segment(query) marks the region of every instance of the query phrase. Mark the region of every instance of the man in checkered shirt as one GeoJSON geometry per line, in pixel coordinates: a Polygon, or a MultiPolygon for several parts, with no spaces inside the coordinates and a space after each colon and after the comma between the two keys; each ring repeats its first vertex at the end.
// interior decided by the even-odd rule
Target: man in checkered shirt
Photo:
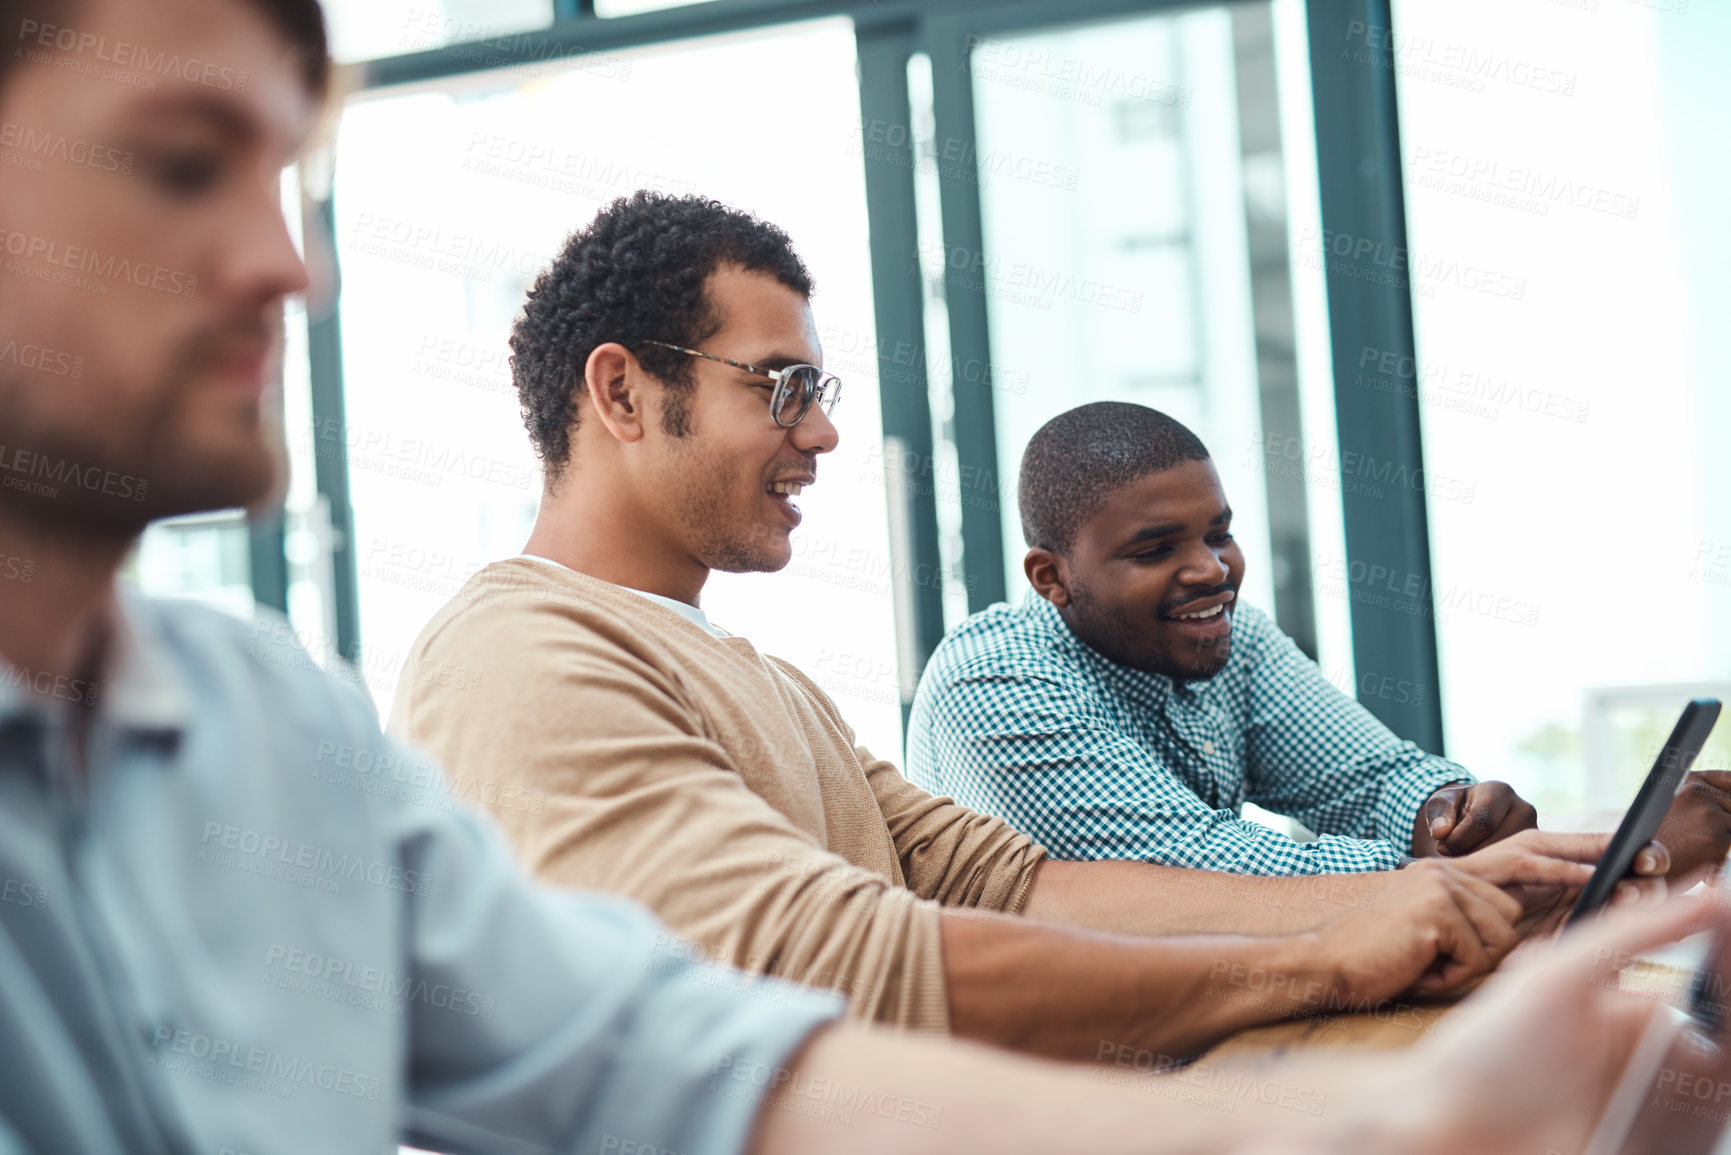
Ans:
{"type": "MultiPolygon", "coordinates": [[[[1477,782],[1464,768],[1398,738],[1324,676],[1266,614],[1237,600],[1246,561],[1230,532],[1231,512],[1207,450],[1190,429],[1144,406],[1103,401],[1063,413],[1036,432],[1023,458],[1019,496],[1031,592],[1020,607],[1002,604],[968,618],[941,643],[921,677],[911,717],[907,775],[922,787],[1005,819],[1036,837],[1060,860],[1134,858],[1178,866],[1271,876],[1380,870],[1399,866],[1407,855],[1460,855],[1537,824],[1535,808],[1502,782],[1477,782]],[[1246,801],[1296,819],[1321,836],[1305,844],[1239,816],[1246,801]]],[[[1722,803],[1699,790],[1667,820],[1674,878],[1724,858],[1728,835],[1722,803]]]]}

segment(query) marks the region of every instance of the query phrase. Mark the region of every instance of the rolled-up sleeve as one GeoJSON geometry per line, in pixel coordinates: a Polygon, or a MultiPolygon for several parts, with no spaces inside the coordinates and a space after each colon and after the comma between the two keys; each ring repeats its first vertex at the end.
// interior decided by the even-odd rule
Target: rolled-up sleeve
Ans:
{"type": "Polygon", "coordinates": [[[731,1153],[743,1150],[758,1108],[758,1084],[737,1074],[782,1069],[809,1034],[844,1010],[840,998],[694,961],[694,952],[635,903],[618,898],[558,891],[530,881],[493,827],[460,807],[441,814],[419,807],[404,811],[401,858],[405,868],[442,882],[410,901],[407,971],[421,996],[410,1000],[408,1141],[437,1148],[502,1152],[656,1150],[731,1153]]]}
{"type": "Polygon", "coordinates": [[[855,733],[820,686],[789,663],[774,660],[789,678],[801,686],[847,745],[852,746],[887,825],[909,888],[917,896],[947,905],[1019,914],[1037,867],[1046,854],[1031,837],[1000,817],[980,812],[945,796],[932,793],[911,781],[891,762],[875,757],[868,749],[857,745],[855,733]]]}
{"type": "Polygon", "coordinates": [[[892,763],[876,758],[861,746],[858,754],[884,814],[910,887],[915,893],[948,906],[968,907],[1015,914],[1021,912],[1037,866],[1047,856],[1033,839],[1000,817],[981,813],[944,796],[932,794],[906,779],[892,763]]]}

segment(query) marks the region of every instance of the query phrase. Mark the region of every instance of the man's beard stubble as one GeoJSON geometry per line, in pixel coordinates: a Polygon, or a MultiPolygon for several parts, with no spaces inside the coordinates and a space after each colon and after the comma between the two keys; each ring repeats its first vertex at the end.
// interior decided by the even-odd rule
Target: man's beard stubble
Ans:
{"type": "Polygon", "coordinates": [[[705,458],[690,434],[677,440],[686,467],[677,472],[683,480],[675,507],[687,540],[697,543],[698,558],[709,570],[735,573],[780,571],[789,559],[786,549],[777,549],[765,527],[754,521],[742,535],[729,522],[726,497],[738,482],[729,473],[726,457],[705,458]]]}
{"type": "Polygon", "coordinates": [[[26,405],[26,388],[17,382],[0,382],[0,516],[43,536],[115,541],[137,538],[151,521],[241,506],[253,512],[279,503],[287,481],[287,450],[281,425],[280,386],[267,390],[263,402],[238,402],[247,409],[235,418],[252,436],[224,460],[189,460],[187,448],[163,436],[174,417],[173,405],[158,407],[126,430],[97,419],[79,426],[47,422],[31,414],[26,405]]]}

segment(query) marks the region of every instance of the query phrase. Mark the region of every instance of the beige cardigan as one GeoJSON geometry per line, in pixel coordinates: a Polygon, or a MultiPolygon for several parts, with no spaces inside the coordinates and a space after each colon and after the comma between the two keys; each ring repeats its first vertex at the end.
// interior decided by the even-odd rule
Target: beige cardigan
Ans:
{"type": "Polygon", "coordinates": [[[437,756],[452,774],[476,783],[528,866],[550,883],[626,894],[647,904],[676,931],[722,961],[846,994],[858,1018],[929,1030],[948,1030],[949,1017],[936,913],[940,904],[1018,913],[1043,850],[1005,823],[927,793],[860,746],[827,694],[790,664],[760,654],[742,637],[717,638],[678,613],[615,585],[533,561],[514,559],[486,566],[425,627],[410,653],[392,711],[392,727],[437,756]]]}

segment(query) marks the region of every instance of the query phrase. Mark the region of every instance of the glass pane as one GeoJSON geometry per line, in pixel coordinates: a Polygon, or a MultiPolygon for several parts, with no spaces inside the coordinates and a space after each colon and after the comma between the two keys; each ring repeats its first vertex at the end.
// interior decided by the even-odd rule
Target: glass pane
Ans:
{"type": "MultiPolygon", "coordinates": [[[[1471,502],[1431,502],[1430,521],[1448,753],[1479,773],[1509,779],[1556,825],[1588,811],[1620,810],[1688,695],[1731,686],[1731,467],[1723,448],[1731,421],[1731,351],[1723,337],[1731,306],[1731,230],[1722,208],[1731,166],[1720,142],[1731,89],[1722,54],[1731,37],[1731,8],[1714,4],[1442,5],[1405,1],[1394,7],[1419,364],[1390,367],[1389,383],[1420,392],[1427,467],[1476,484],[1471,502]]],[[[1725,764],[1722,745],[1702,765],[1725,764]]]]}
{"type": "MultiPolygon", "coordinates": [[[[917,159],[914,169],[918,255],[923,286],[924,361],[931,421],[933,454],[930,473],[936,515],[942,571],[939,580],[946,628],[953,628],[968,616],[969,592],[963,556],[963,504],[959,460],[954,437],[954,392],[955,360],[949,338],[949,320],[944,287],[946,249],[942,237],[940,184],[931,59],[924,54],[914,54],[909,60],[908,77],[913,148],[917,159]]],[[[891,133],[894,128],[881,130],[874,128],[873,136],[891,133]]]]}
{"type": "Polygon", "coordinates": [[[194,597],[242,617],[251,617],[255,608],[250,583],[249,540],[245,519],[236,512],[156,522],[149,527],[123,569],[121,577],[151,595],[194,597]]]}
{"type": "MultiPolygon", "coordinates": [[[[358,61],[422,51],[453,43],[477,42],[476,52],[498,55],[523,49],[512,41],[513,34],[547,27],[552,21],[552,0],[323,0],[333,57],[340,61],[358,61]]],[[[482,56],[489,63],[495,56],[482,56]]]]}
{"type": "Polygon", "coordinates": [[[852,25],[838,20],[630,54],[628,70],[487,75],[488,91],[425,92],[356,102],[345,115],[336,170],[337,237],[344,269],[342,321],[365,677],[377,700],[387,705],[403,656],[424,623],[483,563],[520,552],[536,512],[541,483],[509,377],[507,335],[529,284],[571,231],[587,223],[603,204],[642,186],[703,194],[756,213],[788,230],[818,283],[813,305],[827,368],[847,381],[840,449],[818,463],[818,484],[800,499],[806,521],[794,537],[794,561],[779,575],[714,575],[703,602],[715,622],[800,665],[830,691],[867,746],[893,755],[901,745],[886,504],[872,452],[881,434],[852,25]],[[787,60],[799,60],[804,78],[797,101],[779,84],[717,84],[787,60]],[[800,181],[787,180],[784,143],[798,142],[800,181]],[[763,147],[741,147],[740,125],[763,147]]]}
{"type": "Polygon", "coordinates": [[[613,17],[633,15],[639,13],[684,6],[700,0],[595,0],[595,15],[602,17],[613,17]]]}
{"type": "MultiPolygon", "coordinates": [[[[1279,465],[1306,452],[1307,421],[1332,423],[1332,404],[1308,405],[1301,391],[1298,310],[1288,237],[1295,215],[1315,212],[1313,167],[1306,167],[1308,96],[1300,81],[1295,104],[1281,73],[1295,26],[1302,59],[1302,13],[1289,4],[1248,3],[979,41],[971,51],[986,251],[977,263],[988,299],[1007,575],[1013,599],[1026,589],[1021,562],[1025,549],[1014,498],[1020,455],[1037,427],[1060,412],[1091,401],[1119,400],[1151,405],[1186,423],[1208,444],[1235,512],[1235,530],[1248,555],[1244,597],[1269,610],[1308,653],[1318,654],[1318,623],[1308,582],[1317,506],[1338,524],[1338,492],[1312,486],[1279,465]],[[1298,127],[1297,159],[1286,141],[1298,127]]],[[[1324,660],[1345,652],[1344,619],[1335,614],[1324,660]]],[[[951,275],[973,275],[954,250],[935,254],[951,275]]],[[[1328,393],[1325,345],[1320,379],[1310,386],[1328,393]]],[[[1332,429],[1310,450],[1332,444],[1332,429]]]]}

